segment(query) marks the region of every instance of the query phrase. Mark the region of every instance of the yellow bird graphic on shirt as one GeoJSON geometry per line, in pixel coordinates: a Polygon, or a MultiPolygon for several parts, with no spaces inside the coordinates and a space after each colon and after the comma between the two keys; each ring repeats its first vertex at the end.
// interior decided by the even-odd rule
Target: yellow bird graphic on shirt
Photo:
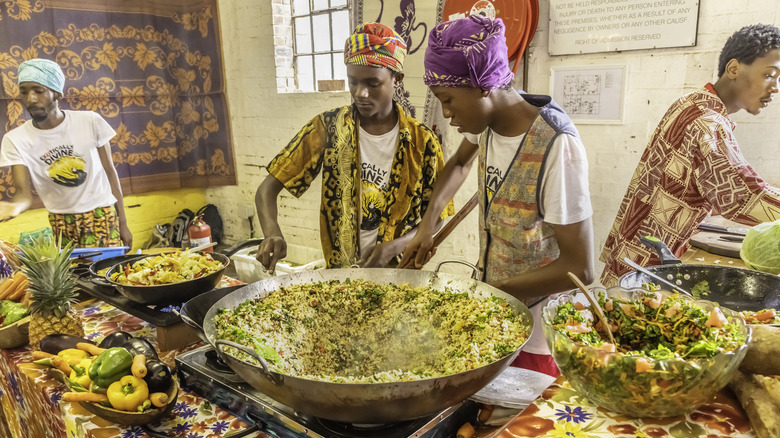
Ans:
{"type": "Polygon", "coordinates": [[[48,174],[52,181],[58,184],[68,187],[75,187],[84,183],[88,174],[85,171],[85,162],[82,157],[72,156],[63,156],[55,161],[48,169],[48,174]]]}
{"type": "Polygon", "coordinates": [[[361,229],[367,231],[377,229],[381,220],[381,214],[384,210],[386,205],[386,200],[383,192],[375,183],[368,181],[362,179],[361,192],[362,210],[361,229]]]}

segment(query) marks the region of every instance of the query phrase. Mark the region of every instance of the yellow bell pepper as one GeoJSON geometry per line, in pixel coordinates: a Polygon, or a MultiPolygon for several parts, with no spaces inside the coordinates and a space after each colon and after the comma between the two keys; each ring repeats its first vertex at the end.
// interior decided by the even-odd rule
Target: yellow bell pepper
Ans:
{"type": "Polygon", "coordinates": [[[57,353],[57,357],[58,356],[70,365],[77,364],[81,362],[85,358],[89,357],[89,353],[83,350],[74,348],[70,348],[68,349],[64,349],[57,353]]]}
{"type": "Polygon", "coordinates": [[[137,412],[144,404],[148,399],[149,395],[147,383],[143,380],[131,375],[127,375],[110,385],[107,390],[108,400],[113,408],[126,411],[137,412]]]}
{"type": "Polygon", "coordinates": [[[91,380],[88,374],[88,370],[92,363],[92,358],[85,358],[77,364],[71,365],[71,369],[70,380],[80,385],[86,389],[90,388],[91,380]]]}

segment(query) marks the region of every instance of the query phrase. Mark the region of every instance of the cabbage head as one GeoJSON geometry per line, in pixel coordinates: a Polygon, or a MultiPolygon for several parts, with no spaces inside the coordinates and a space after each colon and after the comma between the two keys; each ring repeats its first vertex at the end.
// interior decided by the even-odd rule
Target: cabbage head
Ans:
{"type": "Polygon", "coordinates": [[[751,228],[747,233],[743,241],[740,253],[741,258],[745,261],[748,266],[754,269],[776,274],[780,274],[780,220],[776,221],[762,223],[751,228]]]}

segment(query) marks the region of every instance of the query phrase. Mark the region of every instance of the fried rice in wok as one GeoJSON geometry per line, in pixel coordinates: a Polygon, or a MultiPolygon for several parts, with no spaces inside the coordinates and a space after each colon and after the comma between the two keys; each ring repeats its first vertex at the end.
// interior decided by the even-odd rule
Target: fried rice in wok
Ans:
{"type": "MultiPolygon", "coordinates": [[[[215,320],[217,339],[225,339],[249,346],[267,360],[273,372],[304,378],[339,383],[381,383],[427,379],[460,373],[486,365],[514,352],[524,343],[530,332],[530,321],[524,321],[502,298],[494,297],[483,299],[471,297],[466,293],[434,290],[428,287],[411,287],[406,284],[376,284],[368,281],[347,279],[343,282],[333,281],[284,287],[261,299],[247,300],[233,309],[220,309],[215,320]]],[[[226,351],[238,358],[256,364],[254,358],[228,346],[226,351]]]]}

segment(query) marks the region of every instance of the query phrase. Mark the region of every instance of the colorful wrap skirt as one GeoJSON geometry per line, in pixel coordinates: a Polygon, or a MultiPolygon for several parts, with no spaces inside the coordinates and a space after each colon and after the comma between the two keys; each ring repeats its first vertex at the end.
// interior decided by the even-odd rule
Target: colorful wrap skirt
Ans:
{"type": "Polygon", "coordinates": [[[80,248],[101,247],[121,246],[122,242],[120,238],[119,225],[116,210],[114,206],[99,207],[94,210],[82,213],[69,213],[65,214],[49,213],[48,217],[54,236],[62,236],[62,246],[70,242],[75,242],[74,247],[80,248]]]}

